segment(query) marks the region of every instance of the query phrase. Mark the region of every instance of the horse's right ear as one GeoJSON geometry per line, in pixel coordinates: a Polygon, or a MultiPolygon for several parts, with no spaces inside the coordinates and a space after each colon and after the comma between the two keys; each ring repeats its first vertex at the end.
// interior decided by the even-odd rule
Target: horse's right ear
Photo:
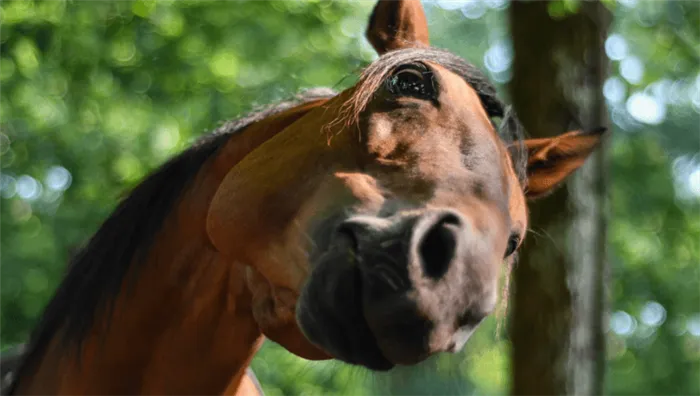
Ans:
{"type": "Polygon", "coordinates": [[[424,47],[429,46],[429,36],[427,20],[420,0],[379,0],[371,15],[368,28],[365,35],[380,56],[381,55],[392,50],[411,47],[424,47]]]}
{"type": "Polygon", "coordinates": [[[585,132],[579,130],[570,132],[551,138],[528,139],[524,142],[528,152],[527,174],[528,182],[525,194],[529,200],[537,199],[554,191],[567,177],[584,164],[589,155],[599,146],[608,129],[602,127],[591,131],[585,132]]]}

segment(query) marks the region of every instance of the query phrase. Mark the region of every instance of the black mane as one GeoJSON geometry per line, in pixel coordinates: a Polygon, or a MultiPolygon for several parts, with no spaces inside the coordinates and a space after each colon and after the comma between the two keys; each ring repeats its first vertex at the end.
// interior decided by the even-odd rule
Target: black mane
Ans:
{"type": "Polygon", "coordinates": [[[334,96],[334,92],[324,89],[308,90],[291,101],[277,104],[225,124],[209,135],[202,138],[190,148],[166,163],[135,187],[127,198],[122,201],[85,246],[70,262],[66,275],[47,306],[33,331],[26,349],[26,353],[14,375],[7,394],[13,394],[15,386],[26,367],[30,366],[40,357],[59,330],[63,332],[62,343],[64,347],[74,346],[80,348],[80,343],[91,329],[97,314],[111,309],[115,299],[119,294],[129,273],[144,262],[144,257],[166,218],[206,162],[213,157],[232,135],[256,122],[304,102],[319,98],[334,96]]]}

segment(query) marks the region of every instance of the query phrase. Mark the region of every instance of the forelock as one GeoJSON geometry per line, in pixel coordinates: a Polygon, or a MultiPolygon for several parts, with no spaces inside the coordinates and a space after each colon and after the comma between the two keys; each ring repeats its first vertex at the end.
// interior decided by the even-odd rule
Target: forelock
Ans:
{"type": "Polygon", "coordinates": [[[483,106],[493,125],[508,148],[516,174],[521,184],[526,183],[527,152],[524,145],[524,131],[512,107],[503,103],[498,97],[496,88],[480,70],[462,58],[445,50],[433,48],[409,48],[388,52],[380,57],[363,70],[351,96],[343,105],[339,118],[347,125],[358,125],[360,115],[384,82],[396,67],[402,64],[418,61],[427,61],[437,64],[458,75],[475,90],[483,106]]]}

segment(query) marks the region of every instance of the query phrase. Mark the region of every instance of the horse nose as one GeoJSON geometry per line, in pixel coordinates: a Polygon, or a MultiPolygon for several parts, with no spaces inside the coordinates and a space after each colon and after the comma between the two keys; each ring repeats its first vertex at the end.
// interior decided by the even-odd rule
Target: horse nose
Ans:
{"type": "Polygon", "coordinates": [[[379,236],[385,233],[385,230],[391,223],[386,219],[367,216],[355,216],[342,222],[336,230],[336,238],[344,239],[348,242],[351,243],[354,250],[358,250],[360,246],[366,243],[374,237],[379,236]]]}
{"type": "Polygon", "coordinates": [[[459,254],[460,244],[464,242],[467,230],[467,224],[463,217],[456,212],[448,210],[441,210],[428,213],[422,216],[415,224],[412,245],[415,256],[419,261],[425,275],[434,279],[439,279],[443,277],[459,254]]]}

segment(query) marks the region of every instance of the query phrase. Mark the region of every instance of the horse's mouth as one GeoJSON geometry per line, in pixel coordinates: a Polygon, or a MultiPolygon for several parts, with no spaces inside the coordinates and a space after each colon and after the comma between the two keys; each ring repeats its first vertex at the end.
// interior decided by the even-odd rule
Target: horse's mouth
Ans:
{"type": "Polygon", "coordinates": [[[348,239],[333,244],[319,259],[309,282],[303,291],[297,311],[297,321],[302,331],[310,341],[337,359],[350,364],[359,365],[375,371],[389,371],[395,366],[382,352],[364,314],[362,301],[363,291],[362,276],[358,264],[355,241],[348,239]]]}
{"type": "Polygon", "coordinates": [[[395,365],[382,352],[374,336],[367,325],[366,319],[359,323],[344,323],[338,322],[338,337],[330,340],[326,345],[335,350],[334,356],[338,359],[347,363],[362,366],[375,371],[390,371],[395,365]]]}
{"type": "Polygon", "coordinates": [[[388,371],[396,365],[384,356],[366,320],[363,315],[354,314],[349,310],[331,308],[326,302],[313,303],[313,307],[305,303],[305,309],[298,310],[297,320],[306,337],[314,344],[335,358],[346,363],[363,366],[371,370],[380,371],[388,371]]]}

